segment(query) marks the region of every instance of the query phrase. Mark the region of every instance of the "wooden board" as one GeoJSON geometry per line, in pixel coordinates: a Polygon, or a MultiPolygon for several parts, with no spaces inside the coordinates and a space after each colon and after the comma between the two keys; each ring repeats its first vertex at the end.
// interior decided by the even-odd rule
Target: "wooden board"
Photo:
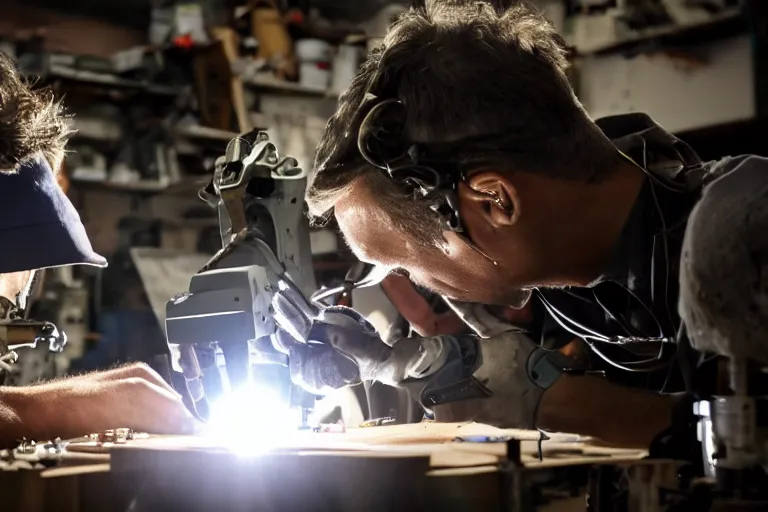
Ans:
{"type": "MultiPolygon", "coordinates": [[[[55,488],[71,488],[73,506],[62,511],[123,509],[138,499],[143,510],[300,510],[308,498],[316,509],[332,511],[449,510],[498,511],[510,478],[499,469],[506,467],[507,444],[503,442],[460,442],[455,439],[479,436],[521,439],[521,455],[525,474],[557,466],[585,465],[592,463],[630,463],[644,457],[643,451],[619,450],[591,445],[589,440],[570,435],[554,435],[543,443],[544,461],[536,460],[539,432],[499,429],[475,423],[446,424],[426,422],[418,424],[348,429],[345,433],[323,433],[301,432],[278,439],[263,439],[254,434],[233,448],[211,437],[195,436],[150,436],[120,445],[73,444],[68,451],[67,466],[27,473],[36,490],[18,503],[27,505],[31,497],[55,488]],[[243,445],[253,448],[254,441],[264,442],[263,450],[242,450],[243,445]],[[75,504],[91,498],[95,505],[83,508],[75,504]],[[83,457],[84,466],[75,466],[79,457],[83,457]]],[[[40,504],[28,510],[49,510],[40,504]]]]}
{"type": "Polygon", "coordinates": [[[201,451],[221,453],[231,452],[242,455],[283,454],[371,457],[371,458],[420,456],[429,457],[430,469],[455,468],[497,465],[506,461],[507,445],[503,442],[458,442],[463,438],[509,438],[521,440],[521,459],[524,465],[532,467],[545,467],[638,460],[648,455],[645,451],[609,448],[590,444],[589,439],[567,434],[552,434],[548,440],[542,442],[543,460],[539,460],[539,432],[497,428],[477,423],[424,423],[348,429],[343,433],[324,433],[300,432],[280,438],[260,439],[256,436],[237,445],[228,445],[214,438],[198,436],[153,436],[118,447],[124,449],[175,451],[201,451]]]}

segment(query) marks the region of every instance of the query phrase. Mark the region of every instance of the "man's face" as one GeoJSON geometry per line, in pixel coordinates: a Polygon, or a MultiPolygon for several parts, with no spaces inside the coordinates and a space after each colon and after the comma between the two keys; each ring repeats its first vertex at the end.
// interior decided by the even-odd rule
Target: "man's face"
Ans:
{"type": "Polygon", "coordinates": [[[473,191],[464,185],[460,187],[459,195],[463,224],[474,243],[480,242],[481,250],[476,249],[457,233],[445,232],[445,240],[426,248],[404,233],[395,229],[385,213],[372,200],[372,193],[364,183],[357,181],[343,199],[336,204],[335,213],[340,227],[351,248],[361,260],[395,270],[405,270],[412,281],[453,299],[470,302],[507,305],[518,307],[523,306],[527,295],[521,291],[521,283],[510,270],[507,242],[513,241],[501,233],[508,223],[502,218],[497,225],[489,224],[487,205],[480,201],[473,201],[473,191]]]}

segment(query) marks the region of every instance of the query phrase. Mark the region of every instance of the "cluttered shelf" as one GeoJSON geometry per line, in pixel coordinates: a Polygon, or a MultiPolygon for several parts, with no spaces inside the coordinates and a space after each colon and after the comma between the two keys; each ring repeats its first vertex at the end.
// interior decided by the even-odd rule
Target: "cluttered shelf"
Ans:
{"type": "Polygon", "coordinates": [[[203,176],[187,176],[175,182],[166,182],[158,180],[144,179],[129,181],[95,180],[73,178],[69,180],[73,187],[85,189],[90,188],[118,192],[139,194],[140,195],[153,195],[164,194],[196,196],[197,192],[207,184],[210,178],[203,176]]]}
{"type": "Polygon", "coordinates": [[[326,88],[306,86],[298,82],[293,82],[276,78],[272,76],[259,76],[243,80],[245,85],[255,90],[281,93],[286,94],[295,94],[316,97],[322,97],[334,99],[339,95],[326,88]]]}
{"type": "Polygon", "coordinates": [[[698,44],[702,42],[732,36],[745,31],[748,27],[748,17],[738,8],[731,8],[709,16],[705,19],[693,21],[686,23],[676,23],[636,30],[609,41],[603,40],[595,40],[574,45],[574,52],[576,56],[600,55],[630,50],[643,45],[660,43],[666,46],[685,46],[698,44]]]}
{"type": "Polygon", "coordinates": [[[48,69],[36,72],[27,72],[39,76],[44,80],[57,79],[62,79],[98,85],[106,85],[120,88],[135,89],[150,94],[169,96],[177,96],[180,92],[180,88],[167,85],[157,84],[146,81],[123,78],[114,74],[97,72],[85,69],[76,69],[65,66],[51,65],[48,69]]]}
{"type": "Polygon", "coordinates": [[[20,71],[37,84],[47,85],[57,82],[105,87],[111,90],[121,90],[146,95],[166,97],[174,97],[180,94],[183,90],[182,86],[156,82],[145,77],[125,75],[118,72],[120,68],[115,67],[114,63],[108,59],[81,56],[57,53],[43,53],[34,52],[20,55],[16,61],[20,71]]]}

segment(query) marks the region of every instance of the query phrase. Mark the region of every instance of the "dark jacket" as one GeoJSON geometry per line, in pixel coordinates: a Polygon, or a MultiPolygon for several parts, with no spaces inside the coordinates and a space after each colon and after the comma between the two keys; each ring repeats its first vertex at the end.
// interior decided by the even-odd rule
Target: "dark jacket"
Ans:
{"type": "Polygon", "coordinates": [[[576,333],[591,344],[595,354],[601,354],[620,366],[634,369],[659,367],[653,372],[630,372],[618,368],[601,357],[594,357],[594,368],[605,372],[608,376],[627,384],[667,391],[679,391],[684,386],[678,367],[661,363],[675,356],[680,321],[677,304],[681,247],[688,218],[704,187],[716,178],[738,169],[743,156],[704,163],[690,147],[662,128],[644,114],[629,114],[597,120],[598,125],[622,153],[644,169],[648,176],[621,236],[610,265],[599,279],[590,287],[559,290],[540,290],[538,294],[542,336],[546,338],[572,339],[576,333]],[[646,361],[641,364],[630,364],[634,361],[646,361]]]}

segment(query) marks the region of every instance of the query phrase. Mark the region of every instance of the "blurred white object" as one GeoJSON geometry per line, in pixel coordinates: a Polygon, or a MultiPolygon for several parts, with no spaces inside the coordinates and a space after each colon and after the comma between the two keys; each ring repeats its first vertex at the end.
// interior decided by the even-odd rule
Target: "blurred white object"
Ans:
{"type": "Polygon", "coordinates": [[[120,122],[116,118],[101,117],[97,117],[97,114],[92,114],[87,113],[69,118],[68,122],[73,130],[75,130],[78,137],[94,140],[117,140],[123,138],[123,131],[120,122]]]}
{"type": "Polygon", "coordinates": [[[338,238],[331,230],[325,229],[320,230],[314,230],[310,231],[310,241],[311,251],[313,255],[336,253],[338,250],[338,238]]]}
{"type": "Polygon", "coordinates": [[[300,62],[299,69],[299,81],[301,85],[307,88],[325,91],[329,87],[331,79],[330,63],[331,57],[331,47],[327,42],[316,39],[303,39],[295,42],[295,50],[297,58],[300,62]]]}
{"type": "Polygon", "coordinates": [[[549,0],[543,7],[544,15],[553,25],[558,33],[562,35],[565,31],[565,23],[566,13],[565,2],[558,0],[549,0]]]}
{"type": "Polygon", "coordinates": [[[15,44],[9,41],[0,41],[0,51],[6,55],[13,60],[17,59],[16,58],[16,48],[15,44]]]}
{"type": "Polygon", "coordinates": [[[722,12],[715,14],[711,14],[708,10],[696,5],[696,2],[691,0],[661,0],[665,8],[676,24],[681,25],[691,25],[705,23],[712,20],[720,16],[737,10],[732,9],[728,10],[723,2],[718,6],[716,0],[707,0],[707,3],[710,7],[719,7],[722,12]]]}
{"type": "Polygon", "coordinates": [[[189,3],[185,4],[178,4],[175,8],[175,35],[180,36],[184,36],[188,35],[195,43],[202,44],[207,43],[209,39],[206,32],[202,5],[195,3],[189,3]]]}
{"type": "Polygon", "coordinates": [[[165,332],[165,305],[170,298],[184,291],[188,290],[191,277],[209,261],[210,255],[195,253],[191,254],[187,251],[142,247],[134,247],[129,250],[131,258],[138,272],[150,303],[161,327],[165,332]]]}
{"type": "Polygon", "coordinates": [[[369,22],[365,24],[364,29],[368,38],[367,49],[369,52],[381,44],[382,40],[394,18],[400,14],[408,10],[407,6],[399,4],[390,4],[379,11],[369,22]]]}
{"type": "Polygon", "coordinates": [[[330,62],[331,58],[331,48],[330,44],[322,40],[316,39],[302,39],[295,42],[295,51],[297,59],[301,62],[330,62]]]}
{"type": "Polygon", "coordinates": [[[300,84],[306,88],[320,91],[324,91],[328,89],[331,79],[331,72],[326,63],[312,62],[301,62],[299,70],[300,80],[300,84]]]}
{"type": "Polygon", "coordinates": [[[107,167],[107,161],[104,155],[87,146],[77,147],[77,151],[68,156],[66,162],[71,174],[73,180],[94,181],[104,181],[108,178],[107,167]]]}
{"type": "Polygon", "coordinates": [[[122,73],[142,68],[144,64],[144,57],[146,49],[144,46],[138,46],[122,51],[118,52],[112,55],[111,59],[113,70],[118,73],[122,73]]]}
{"type": "Polygon", "coordinates": [[[351,45],[340,45],[333,62],[333,77],[330,92],[337,95],[345,91],[357,74],[361,58],[361,48],[351,45]]]}
{"type": "Polygon", "coordinates": [[[169,40],[173,31],[173,12],[171,8],[152,8],[151,19],[149,30],[149,43],[153,45],[161,45],[169,40]]]}
{"type": "Polygon", "coordinates": [[[582,53],[587,53],[610,45],[619,41],[623,33],[622,27],[617,18],[617,9],[610,9],[603,13],[586,15],[576,15],[573,22],[573,43],[577,50],[582,53]]]}
{"type": "Polygon", "coordinates": [[[579,66],[580,74],[578,95],[590,116],[595,118],[631,112],[645,112],[672,133],[754,118],[756,113],[752,43],[747,35],[700,45],[694,48],[699,60],[690,63],[659,53],[629,59],[619,54],[581,57],[579,66]]]}
{"type": "Polygon", "coordinates": [[[119,162],[113,166],[110,172],[109,181],[113,183],[121,183],[121,184],[138,182],[141,178],[139,171],[131,168],[125,163],[119,162]]]}

